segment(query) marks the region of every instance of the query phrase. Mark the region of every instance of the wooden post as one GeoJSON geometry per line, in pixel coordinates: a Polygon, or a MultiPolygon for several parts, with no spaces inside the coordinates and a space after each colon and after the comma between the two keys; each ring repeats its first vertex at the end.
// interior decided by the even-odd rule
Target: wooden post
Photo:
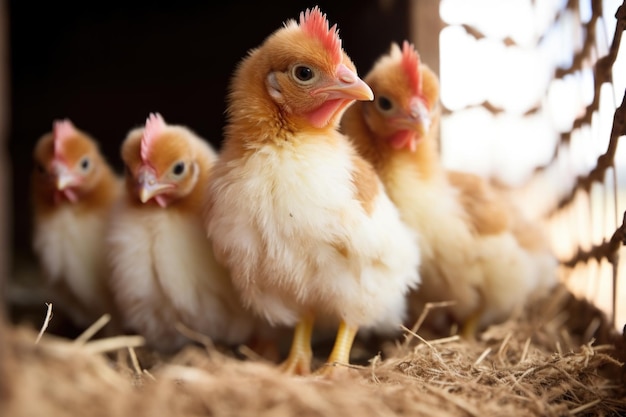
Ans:
{"type": "MultiPolygon", "coordinates": [[[[434,0],[430,1],[411,0],[409,7],[410,19],[410,39],[418,50],[420,56],[420,60],[424,63],[440,78],[440,44],[439,39],[440,33],[444,26],[439,14],[440,0],[434,0]]],[[[441,130],[440,128],[437,140],[441,148],[441,130]]]]}
{"type": "Polygon", "coordinates": [[[0,0],[0,295],[0,320],[6,317],[6,307],[5,302],[8,285],[9,265],[10,260],[9,247],[10,224],[9,220],[10,200],[9,186],[10,182],[10,178],[9,159],[6,154],[7,146],[9,111],[10,104],[8,74],[9,70],[8,37],[8,16],[6,2],[5,0],[0,0]]]}
{"type": "Polygon", "coordinates": [[[428,65],[438,77],[440,72],[439,45],[439,37],[443,24],[440,17],[439,10],[440,5],[438,0],[434,1],[412,0],[410,4],[411,21],[410,30],[411,41],[413,42],[420,54],[421,61],[428,65]]]}
{"type": "Polygon", "coordinates": [[[9,160],[6,154],[7,147],[9,108],[8,74],[9,70],[8,41],[9,37],[8,27],[9,21],[6,0],[0,0],[0,404],[5,403],[5,399],[10,395],[9,379],[7,375],[8,354],[7,349],[7,338],[6,334],[8,329],[6,304],[10,256],[9,251],[9,235],[10,231],[9,222],[9,192],[8,188],[10,171],[8,167],[9,160]]]}

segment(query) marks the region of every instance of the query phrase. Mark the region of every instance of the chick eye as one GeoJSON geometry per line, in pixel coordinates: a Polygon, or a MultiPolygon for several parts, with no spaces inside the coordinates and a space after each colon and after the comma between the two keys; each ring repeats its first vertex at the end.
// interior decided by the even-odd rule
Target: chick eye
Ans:
{"type": "Polygon", "coordinates": [[[41,163],[36,163],[36,170],[41,174],[45,174],[46,172],[45,168],[44,167],[41,163]]]}
{"type": "Polygon", "coordinates": [[[90,168],[91,162],[90,164],[90,160],[88,157],[84,157],[80,162],[80,167],[82,171],[86,171],[90,168]]]}
{"type": "Polygon", "coordinates": [[[185,163],[181,161],[182,162],[178,162],[173,166],[172,171],[172,172],[175,176],[179,176],[182,175],[185,171],[185,163]]]}
{"type": "Polygon", "coordinates": [[[387,112],[393,108],[393,104],[391,100],[384,96],[380,96],[377,100],[376,103],[377,107],[383,112],[387,112]]]}
{"type": "Polygon", "coordinates": [[[301,83],[306,85],[307,84],[311,84],[315,80],[316,76],[315,71],[311,68],[307,66],[303,65],[297,65],[293,67],[292,72],[293,77],[301,83]]]}

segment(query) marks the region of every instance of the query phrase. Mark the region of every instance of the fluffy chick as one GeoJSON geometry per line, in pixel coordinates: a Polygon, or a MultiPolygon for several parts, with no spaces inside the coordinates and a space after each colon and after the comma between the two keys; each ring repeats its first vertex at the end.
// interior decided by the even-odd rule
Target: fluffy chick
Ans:
{"type": "Polygon", "coordinates": [[[52,131],[45,134],[38,140],[34,148],[33,157],[34,166],[31,178],[31,186],[33,209],[33,247],[47,285],[51,291],[51,302],[61,311],[65,311],[76,326],[84,328],[106,313],[116,317],[106,278],[106,264],[103,237],[111,208],[120,194],[122,182],[102,155],[95,139],[75,127],[69,119],[54,120],[52,131]]]}
{"type": "Polygon", "coordinates": [[[204,188],[208,180],[210,169],[217,159],[217,154],[209,144],[185,126],[167,124],[159,114],[150,114],[144,127],[131,130],[121,146],[121,155],[126,169],[125,194],[116,208],[107,238],[112,287],[115,299],[127,327],[145,337],[148,345],[164,353],[174,352],[190,342],[177,327],[179,323],[220,343],[234,345],[246,342],[251,335],[253,323],[251,314],[244,309],[231,283],[228,271],[217,263],[212,253],[211,244],[204,231],[201,214],[204,188]]]}
{"type": "MultiPolygon", "coordinates": [[[[386,329],[389,334],[399,330],[405,314],[407,292],[418,285],[419,250],[415,234],[401,222],[398,211],[388,198],[372,166],[359,156],[348,139],[337,131],[341,114],[356,100],[372,100],[371,90],[358,76],[352,62],[342,49],[336,26],[330,28],[325,15],[317,7],[301,12],[299,22],[290,19],[240,62],[231,81],[227,107],[228,117],[220,160],[215,165],[207,194],[206,225],[209,236],[213,239],[216,256],[231,269],[233,281],[246,304],[274,325],[296,326],[290,352],[281,366],[284,371],[305,374],[311,371],[311,335],[316,317],[323,324],[339,322],[335,343],[327,363],[348,363],[354,337],[360,328],[386,329]]],[[[332,373],[332,367],[324,366],[320,373],[332,373]]]]}
{"type": "MultiPolygon", "coordinates": [[[[427,66],[421,63],[413,45],[405,41],[401,47],[393,42],[390,51],[382,56],[364,78],[374,92],[374,102],[359,102],[347,110],[342,120],[342,131],[351,137],[362,155],[375,166],[391,198],[400,210],[405,221],[420,233],[422,286],[411,294],[412,319],[416,319],[427,302],[454,301],[450,310],[453,320],[462,326],[462,334],[469,338],[488,325],[505,319],[535,291],[543,291],[555,285],[557,264],[539,227],[530,228],[509,200],[481,177],[467,173],[447,171],[442,165],[438,147],[439,107],[439,80],[427,66]]],[[[426,322],[435,323],[438,315],[431,313],[426,322]]]]}

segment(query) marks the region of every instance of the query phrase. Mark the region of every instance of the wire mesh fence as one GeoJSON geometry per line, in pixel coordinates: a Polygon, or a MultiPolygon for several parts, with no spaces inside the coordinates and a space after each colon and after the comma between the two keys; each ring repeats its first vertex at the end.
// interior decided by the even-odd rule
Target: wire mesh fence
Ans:
{"type": "Polygon", "coordinates": [[[442,103],[446,111],[442,123],[442,151],[447,164],[477,171],[514,187],[514,195],[529,214],[546,225],[554,248],[561,262],[561,277],[577,295],[586,297],[607,313],[618,328],[626,323],[626,265],[620,262],[626,240],[626,150],[618,146],[626,133],[626,48],[621,47],[622,34],[626,26],[626,4],[614,1],[555,1],[551,2],[511,1],[505,6],[487,0],[461,3],[453,0],[440,2],[440,11],[444,26],[441,33],[441,57],[442,103]],[[486,158],[467,161],[468,150],[466,146],[480,147],[486,158]],[[461,82],[473,77],[478,80],[477,85],[491,85],[482,91],[461,82]],[[484,17],[476,12],[488,6],[494,8],[494,14],[484,17]],[[471,140],[463,132],[474,132],[471,140]],[[464,98],[458,91],[469,91],[464,98]],[[479,59],[491,55],[491,59],[479,59]]]}

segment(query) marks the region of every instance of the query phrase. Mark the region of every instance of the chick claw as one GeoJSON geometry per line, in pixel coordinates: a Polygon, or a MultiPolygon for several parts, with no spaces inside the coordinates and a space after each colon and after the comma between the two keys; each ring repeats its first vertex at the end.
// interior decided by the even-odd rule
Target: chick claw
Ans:
{"type": "Polygon", "coordinates": [[[311,342],[314,318],[308,315],[302,319],[295,328],[294,335],[289,355],[285,361],[279,365],[279,370],[284,373],[300,375],[309,375],[311,371],[312,353],[311,342]]]}
{"type": "Polygon", "coordinates": [[[478,310],[471,314],[467,320],[463,323],[460,330],[460,334],[462,338],[468,341],[476,340],[479,327],[479,323],[482,316],[482,309],[478,309],[478,310]]]}
{"type": "Polygon", "coordinates": [[[279,370],[284,373],[288,374],[301,375],[303,376],[311,374],[311,365],[312,353],[309,349],[309,351],[301,351],[296,354],[290,353],[289,357],[283,362],[279,366],[279,370]]]}
{"type": "Polygon", "coordinates": [[[358,330],[358,326],[351,326],[342,321],[340,324],[333,349],[325,365],[318,369],[314,374],[319,376],[332,377],[336,375],[339,371],[339,370],[344,368],[344,365],[349,365],[350,352],[356,335],[358,330]]]}

